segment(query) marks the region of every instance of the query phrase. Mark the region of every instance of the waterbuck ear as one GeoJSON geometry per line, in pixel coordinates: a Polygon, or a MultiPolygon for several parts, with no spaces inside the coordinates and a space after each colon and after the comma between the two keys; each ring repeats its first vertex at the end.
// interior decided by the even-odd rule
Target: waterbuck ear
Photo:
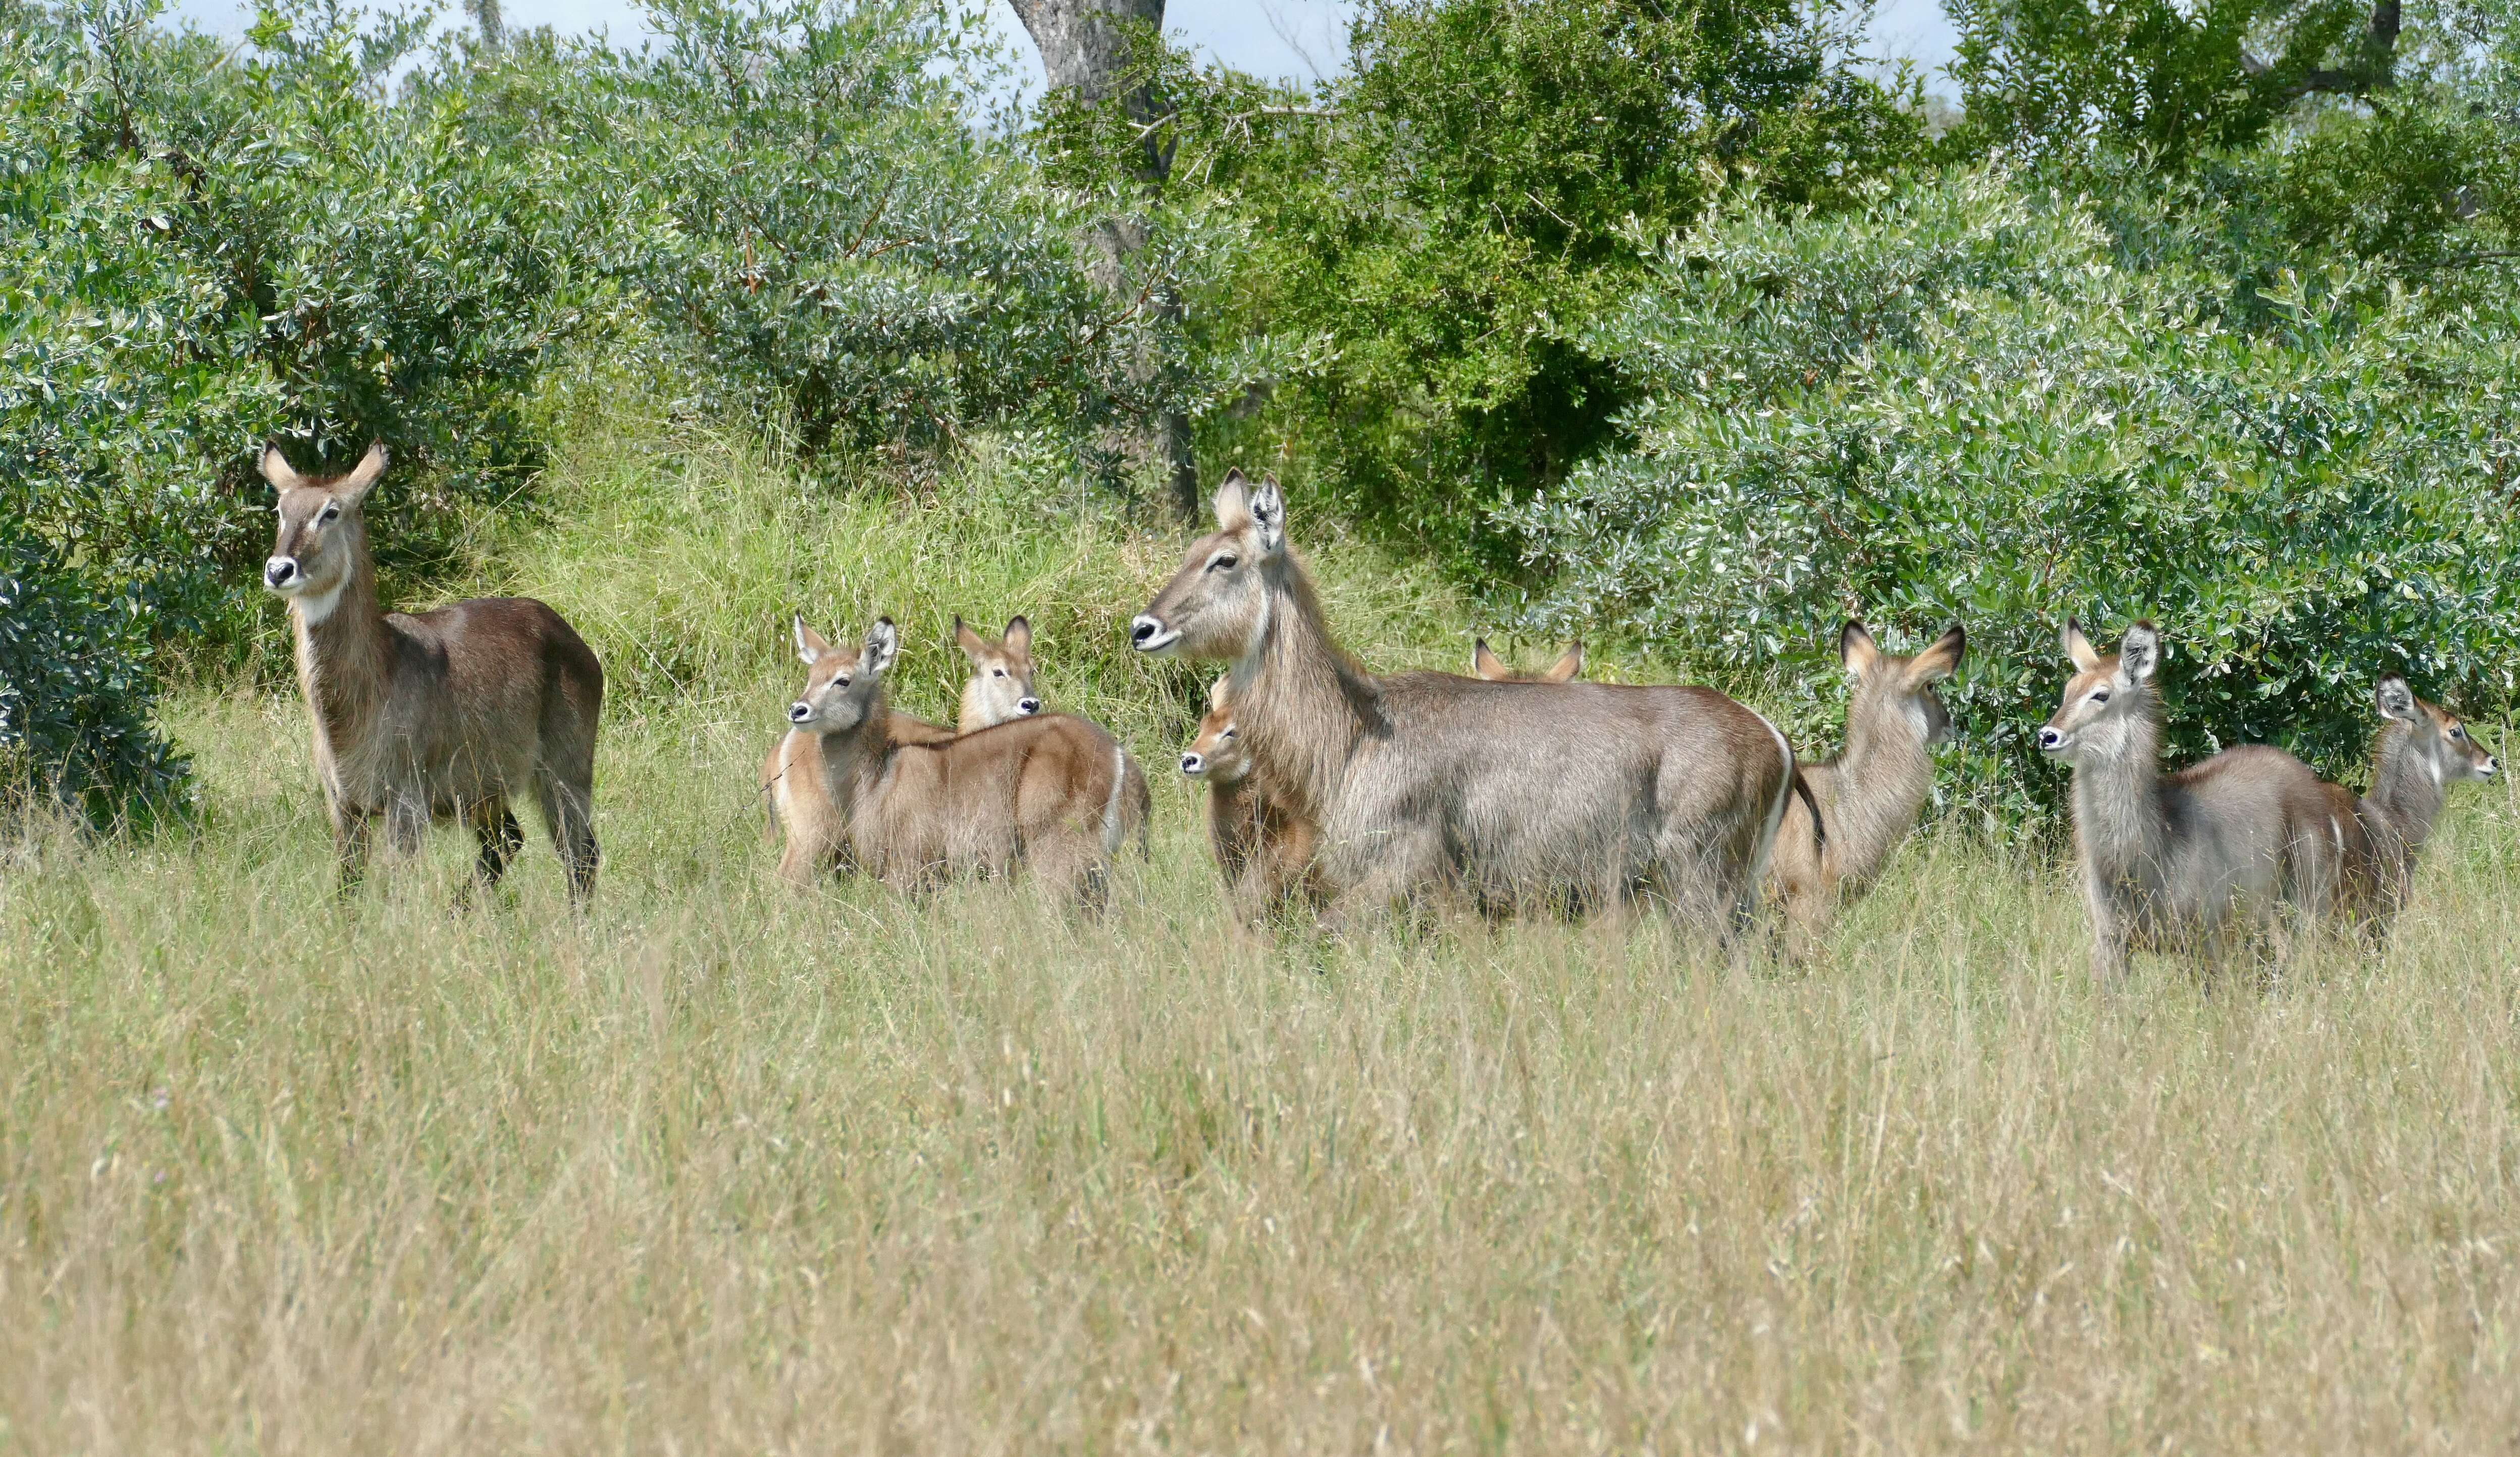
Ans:
{"type": "Polygon", "coordinates": [[[276,442],[267,442],[260,455],[258,462],[260,473],[275,490],[284,492],[304,485],[304,478],[292,467],[276,442]]]}
{"type": "Polygon", "coordinates": [[[1511,677],[1510,670],[1492,651],[1483,638],[1475,638],[1472,659],[1472,675],[1483,680],[1502,681],[1511,677]]]}
{"type": "Polygon", "coordinates": [[[1248,510],[1255,535],[1261,550],[1272,557],[1282,550],[1284,542],[1284,506],[1282,492],[1276,479],[1273,476],[1265,478],[1249,496],[1248,510]]]}
{"type": "Polygon", "coordinates": [[[1211,711],[1222,711],[1227,708],[1230,696],[1231,675],[1222,675],[1209,686],[1208,703],[1211,711]]]}
{"type": "Polygon", "coordinates": [[[892,665],[898,651],[898,630],[889,617],[879,617],[868,632],[860,661],[860,673],[869,676],[879,676],[892,665]]]}
{"type": "Polygon", "coordinates": [[[1842,663],[1849,672],[1860,679],[1867,676],[1878,661],[1879,652],[1875,639],[1860,621],[1850,619],[1842,625],[1838,647],[1842,663]]]}
{"type": "Polygon", "coordinates": [[[334,487],[336,496],[354,505],[372,488],[382,477],[388,463],[388,452],[382,441],[375,441],[369,448],[357,466],[334,487]]]}
{"type": "Polygon", "coordinates": [[[1213,509],[1219,531],[1235,532],[1250,523],[1249,481],[1238,468],[1232,468],[1220,485],[1214,499],[1213,509]]]}
{"type": "Polygon", "coordinates": [[[2060,635],[2062,649],[2079,671],[2090,671],[2096,667],[2102,657],[2092,644],[2075,619],[2069,618],[2060,635]]]}
{"type": "Polygon", "coordinates": [[[799,613],[792,617],[792,632],[797,656],[804,664],[810,667],[823,656],[832,651],[831,644],[807,624],[799,613]]]}
{"type": "Polygon", "coordinates": [[[954,618],[954,637],[959,648],[976,664],[981,656],[988,652],[989,648],[985,640],[968,627],[959,614],[954,618]]]}
{"type": "Polygon", "coordinates": [[[2121,668],[2131,681],[2150,680],[2157,668],[2159,658],[2159,637],[2157,629],[2148,620],[2139,620],[2128,627],[2120,641],[2118,653],[2121,668]]]}
{"type": "Polygon", "coordinates": [[[1557,660],[1540,674],[1541,682],[1564,683],[1575,679],[1581,675],[1584,661],[1584,647],[1579,638],[1571,643],[1557,660]]]}
{"type": "Polygon", "coordinates": [[[1911,660],[1907,676],[1911,687],[1918,687],[1952,677],[1965,651],[1965,636],[1963,627],[1956,623],[1925,650],[1911,660]]]}
{"type": "Polygon", "coordinates": [[[1031,645],[1031,631],[1027,616],[1019,615],[1010,618],[1002,639],[1008,652],[1015,657],[1028,659],[1031,645]]]}
{"type": "Polygon", "coordinates": [[[2414,723],[2418,718],[2417,702],[2407,682],[2400,676],[2392,675],[2381,680],[2375,685],[2375,699],[2378,710],[2384,718],[2414,723]]]}

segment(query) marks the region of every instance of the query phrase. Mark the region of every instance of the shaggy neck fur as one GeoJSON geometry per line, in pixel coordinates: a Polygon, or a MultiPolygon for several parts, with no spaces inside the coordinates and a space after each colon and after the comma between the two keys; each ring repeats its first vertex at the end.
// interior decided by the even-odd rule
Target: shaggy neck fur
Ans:
{"type": "Polygon", "coordinates": [[[390,673],[389,629],[379,601],[375,569],[362,525],[348,521],[341,545],[351,560],[345,579],[328,594],[301,594],[291,601],[299,683],[327,747],[337,751],[356,743],[382,709],[390,673]]]}
{"type": "Polygon", "coordinates": [[[1348,759],[1361,738],[1388,732],[1374,685],[1332,640],[1313,586],[1291,550],[1269,568],[1266,615],[1247,650],[1232,668],[1231,701],[1253,777],[1304,818],[1317,821],[1336,793],[1348,759]]]}
{"type": "Polygon", "coordinates": [[[1905,696],[1886,685],[1860,688],[1849,715],[1846,746],[1826,766],[1834,769],[1834,802],[1828,804],[1826,850],[1840,880],[1868,885],[1913,827],[1932,787],[1932,754],[1905,696]]]}
{"type": "Polygon", "coordinates": [[[2372,785],[2366,799],[2385,815],[2405,853],[2419,849],[2432,831],[2445,802],[2447,785],[2432,759],[2416,751],[2417,725],[2393,721],[2385,724],[2374,741],[2372,785]]]}
{"type": "Polygon", "coordinates": [[[2073,778],[2073,801],[2077,836],[2089,864],[2105,885],[2150,882],[2160,863],[2166,829],[2160,795],[2159,749],[2159,705],[2148,683],[2138,683],[2122,691],[2141,697],[2126,706],[2102,738],[2093,738],[2087,729],[2085,746],[2077,752],[2073,778]]]}
{"type": "Polygon", "coordinates": [[[887,690],[879,681],[859,723],[850,728],[818,734],[827,792],[843,824],[848,824],[879,784],[898,747],[892,732],[887,690]]]}

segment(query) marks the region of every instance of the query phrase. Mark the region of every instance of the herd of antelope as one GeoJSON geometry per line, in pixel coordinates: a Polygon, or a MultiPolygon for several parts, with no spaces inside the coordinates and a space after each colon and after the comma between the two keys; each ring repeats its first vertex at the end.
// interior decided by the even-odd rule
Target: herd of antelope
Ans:
{"type": "MultiPolygon", "coordinates": [[[[1479,641],[1471,675],[1369,672],[1339,648],[1286,529],[1280,488],[1232,472],[1216,494],[1216,524],[1128,629],[1136,652],[1225,664],[1180,769],[1206,784],[1210,843],[1238,922],[1297,910],[1332,931],[1404,905],[1448,899],[1494,915],[1538,910],[1622,921],[1643,905],[1728,940],[1772,905],[1800,936],[1816,934],[1871,883],[1917,821],[1933,786],[1931,751],[1952,729],[1934,686],[1958,668],[1966,644],[1958,625],[1911,658],[1885,655],[1862,623],[1846,623],[1838,647],[1853,687],[1841,754],[1808,764],[1768,718],[1711,688],[1587,683],[1579,645],[1542,674],[1516,675],[1479,641]]],[[[260,459],[280,519],[264,584],[286,599],[345,894],[359,882],[379,819],[393,851],[414,852],[432,820],[469,823],[478,840],[475,883],[493,888],[523,841],[511,803],[531,793],[581,906],[599,867],[591,797],[604,673],[593,652],[556,612],[532,599],[474,599],[415,615],[382,610],[360,507],[387,465],[378,445],[347,476],[303,478],[273,446],[260,459]]],[[[2038,744],[2073,768],[2072,811],[2099,978],[2115,978],[2138,948],[2217,957],[2293,926],[2385,934],[2452,784],[2493,777],[2498,765],[2455,717],[2384,677],[2370,792],[2358,797],[2273,747],[2240,746],[2170,774],[2159,767],[2158,631],[2138,620],[2105,656],[2070,621],[2061,640],[2074,671],[2038,744]]],[[[1124,844],[1148,845],[1150,796],[1145,774],[1114,735],[1080,716],[1046,711],[1033,687],[1030,624],[1019,615],[995,639],[955,622],[971,673],[953,728],[892,710],[886,694],[900,634],[879,617],[855,648],[835,647],[797,617],[791,631],[807,679],[758,778],[784,879],[802,886],[849,870],[908,890],[956,875],[1024,872],[1060,896],[1099,906],[1124,844]]]]}

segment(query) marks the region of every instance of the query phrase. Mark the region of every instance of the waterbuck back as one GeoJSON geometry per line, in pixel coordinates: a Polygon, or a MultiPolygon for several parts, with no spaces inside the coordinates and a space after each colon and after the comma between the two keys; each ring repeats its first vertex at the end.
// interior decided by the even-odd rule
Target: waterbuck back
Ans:
{"type": "Polygon", "coordinates": [[[2287,906],[2314,923],[2351,911],[2349,875],[2370,850],[2353,797],[2289,754],[2266,746],[2238,746],[2168,776],[2160,772],[2159,635],[2148,621],[2129,626],[2115,655],[2102,656],[2070,620],[2062,644],[2075,667],[2058,711],[2039,733],[2042,751],[2072,763],[2074,826],[2094,931],[2093,971],[2105,980],[2122,975],[2130,949],[2158,949],[2215,959],[2263,934],[2287,906]]]}
{"type": "Polygon", "coordinates": [[[1234,717],[1257,771],[1319,835],[1316,861],[1335,926],[1365,911],[1422,896],[1463,893],[1488,906],[1562,905],[1619,912],[1642,897],[1719,932],[1748,913],[1793,778],[1794,757],[1782,735],[1756,713],[1711,689],[1487,681],[1425,672],[1368,676],[1335,646],[1308,577],[1283,536],[1283,502],[1273,480],[1254,488],[1235,472],[1217,495],[1218,530],[1194,545],[1181,569],[1131,626],[1138,651],[1228,662],[1234,717]]]}
{"type": "Polygon", "coordinates": [[[2357,805],[2372,850],[2368,873],[2369,914],[2382,931],[2407,902],[2416,862],[2440,816],[2450,785],[2490,780],[2498,773],[2498,760],[2470,735],[2461,719],[2415,696],[2404,678],[2392,675],[2375,684],[2374,698],[2383,722],[2374,740],[2371,788],[2357,805]]]}
{"type": "Polygon", "coordinates": [[[1868,890],[1891,855],[1913,828],[1933,787],[1932,748],[1951,737],[1951,719],[1932,685],[1952,676],[1965,652],[1965,632],[1956,624],[1922,652],[1908,658],[1884,654],[1862,622],[1848,621],[1840,630],[1839,655],[1852,682],[1844,750],[1835,757],[1802,766],[1800,773],[1810,798],[1799,796],[1787,808],[1772,863],[1771,887],[1790,919],[1807,937],[1824,930],[1840,908],[1868,890]]]}
{"type": "Polygon", "coordinates": [[[354,887],[364,870],[376,822],[382,820],[390,849],[415,853],[431,820],[458,820],[472,825],[478,842],[477,881],[493,887],[523,841],[511,803],[528,796],[537,803],[565,870],[574,904],[590,895],[600,857],[592,824],[593,763],[605,683],[599,661],[576,632],[543,602],[518,598],[473,599],[416,615],[382,610],[362,504],[387,466],[380,443],[345,477],[310,479],[294,471],[275,445],[262,452],[261,471],[278,493],[278,534],[262,579],[288,603],[294,631],[298,676],[313,718],[315,755],[335,832],[342,889],[354,887]]]}
{"type": "Polygon", "coordinates": [[[858,652],[839,651],[808,633],[814,655],[804,695],[789,708],[791,725],[817,738],[826,792],[836,814],[836,841],[826,847],[792,835],[781,870],[791,883],[810,883],[834,852],[899,889],[918,889],[951,876],[1004,874],[1021,864],[1048,891],[1098,906],[1106,888],[1108,864],[1125,838],[1146,835],[1150,801],[1146,780],[1115,739],[1098,726],[1070,715],[1045,713],[929,744],[904,743],[893,734],[883,681],[897,655],[898,633],[889,619],[878,619],[858,652]]]}

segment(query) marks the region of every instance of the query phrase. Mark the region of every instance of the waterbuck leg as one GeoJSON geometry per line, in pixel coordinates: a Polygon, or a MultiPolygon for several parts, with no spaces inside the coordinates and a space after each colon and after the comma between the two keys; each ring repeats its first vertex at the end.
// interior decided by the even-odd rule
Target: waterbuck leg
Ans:
{"type": "Polygon", "coordinates": [[[470,816],[479,844],[474,877],[483,891],[495,889],[524,840],[521,828],[514,813],[503,800],[489,800],[475,806],[470,816]]]}
{"type": "Polygon", "coordinates": [[[590,787],[565,784],[547,769],[536,772],[535,785],[541,810],[554,845],[566,870],[572,905],[582,908],[592,893],[601,856],[592,827],[590,787]]]}
{"type": "Polygon", "coordinates": [[[338,895],[345,900],[353,894],[363,880],[371,852],[373,823],[369,812],[339,808],[335,814],[335,832],[338,871],[338,895]]]}

